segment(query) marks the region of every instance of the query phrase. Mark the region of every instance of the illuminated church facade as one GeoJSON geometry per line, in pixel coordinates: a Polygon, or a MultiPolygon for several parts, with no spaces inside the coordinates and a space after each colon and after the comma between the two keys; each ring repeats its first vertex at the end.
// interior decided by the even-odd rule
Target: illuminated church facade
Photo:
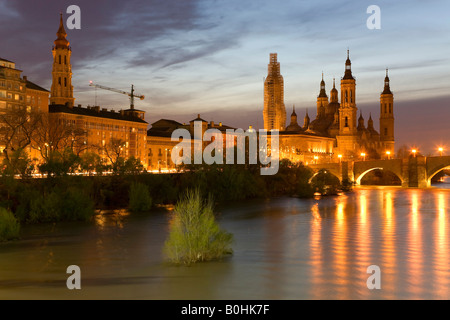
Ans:
{"type": "Polygon", "coordinates": [[[380,102],[379,133],[374,127],[374,122],[371,114],[366,124],[360,110],[359,118],[356,97],[356,81],[352,73],[349,52],[347,52],[347,59],[345,63],[345,72],[340,84],[340,101],[335,79],[328,98],[323,77],[320,86],[320,91],[317,97],[317,114],[315,119],[311,121],[307,111],[302,126],[299,125],[294,107],[291,116],[290,123],[286,127],[286,110],[284,104],[284,84],[276,54],[270,54],[269,72],[264,84],[264,128],[268,130],[275,129],[280,131],[280,157],[289,159],[295,162],[311,163],[361,160],[385,158],[394,155],[394,113],[393,94],[390,89],[390,81],[387,70],[384,82],[384,89],[380,96],[380,102]]]}

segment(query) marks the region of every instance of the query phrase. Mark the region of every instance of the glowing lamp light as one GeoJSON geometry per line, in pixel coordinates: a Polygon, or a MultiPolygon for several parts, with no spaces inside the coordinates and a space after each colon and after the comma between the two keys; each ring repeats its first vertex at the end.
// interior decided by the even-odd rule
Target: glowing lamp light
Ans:
{"type": "Polygon", "coordinates": [[[443,147],[439,147],[438,150],[440,154],[441,157],[443,155],[443,151],[444,151],[443,147]]]}
{"type": "Polygon", "coordinates": [[[416,157],[417,149],[412,149],[412,153],[414,157],[416,157]]]}

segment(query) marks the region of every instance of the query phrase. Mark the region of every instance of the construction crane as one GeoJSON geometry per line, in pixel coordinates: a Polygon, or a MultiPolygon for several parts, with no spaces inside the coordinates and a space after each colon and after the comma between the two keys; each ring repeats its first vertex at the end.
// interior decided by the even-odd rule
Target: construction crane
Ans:
{"type": "Polygon", "coordinates": [[[146,97],[143,95],[138,95],[134,93],[134,85],[131,85],[131,92],[128,92],[117,89],[95,84],[91,81],[90,82],[89,86],[96,87],[94,88],[99,88],[119,93],[124,94],[130,97],[130,109],[134,109],[134,99],[135,97],[141,99],[139,100],[143,100],[146,97]]]}

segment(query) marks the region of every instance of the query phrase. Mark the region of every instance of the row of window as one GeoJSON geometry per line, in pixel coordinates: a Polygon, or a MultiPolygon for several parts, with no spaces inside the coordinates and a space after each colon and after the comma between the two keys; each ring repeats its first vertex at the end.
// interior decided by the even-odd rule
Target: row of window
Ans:
{"type": "Polygon", "coordinates": [[[10,92],[8,92],[5,90],[0,90],[0,98],[1,98],[18,101],[22,101],[24,100],[24,96],[19,94],[15,94],[10,92]]]}
{"type": "Polygon", "coordinates": [[[11,72],[7,71],[3,73],[7,78],[11,78],[20,79],[20,72],[16,70],[11,72]]]}
{"type": "Polygon", "coordinates": [[[6,89],[10,90],[23,91],[24,87],[23,85],[16,81],[11,82],[13,81],[0,80],[0,87],[6,88],[6,89]]]}
{"type": "Polygon", "coordinates": [[[85,128],[88,129],[93,129],[111,131],[128,132],[144,134],[146,130],[142,128],[138,128],[122,126],[109,124],[90,122],[86,122],[85,124],[85,128]]]}

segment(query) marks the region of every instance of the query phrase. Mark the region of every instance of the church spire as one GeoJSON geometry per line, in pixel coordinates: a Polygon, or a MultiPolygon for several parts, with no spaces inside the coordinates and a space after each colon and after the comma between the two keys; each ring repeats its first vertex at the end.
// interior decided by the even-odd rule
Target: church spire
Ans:
{"type": "Polygon", "coordinates": [[[390,90],[390,80],[388,74],[388,69],[386,69],[386,74],[384,88],[384,92],[383,90],[382,94],[392,94],[392,92],[390,90]]]}
{"type": "Polygon", "coordinates": [[[358,120],[358,125],[357,129],[360,130],[365,128],[364,119],[362,115],[362,111],[360,109],[360,116],[358,120]]]}
{"type": "Polygon", "coordinates": [[[338,103],[338,92],[335,86],[335,78],[333,78],[333,87],[330,93],[330,102],[333,103],[338,103]]]}
{"type": "Polygon", "coordinates": [[[309,128],[310,120],[308,113],[308,109],[306,109],[306,114],[304,120],[304,124],[303,129],[306,130],[309,128]]]}
{"type": "Polygon", "coordinates": [[[60,23],[59,28],[56,34],[57,35],[57,39],[54,41],[55,47],[56,48],[68,48],[70,43],[69,42],[66,38],[67,36],[67,34],[64,28],[62,13],[60,13],[60,23]]]}
{"type": "Polygon", "coordinates": [[[351,61],[349,57],[349,48],[347,51],[347,59],[345,65],[345,73],[343,79],[354,79],[352,75],[351,66],[351,61]]]}
{"type": "Polygon", "coordinates": [[[374,130],[373,124],[373,120],[371,116],[371,112],[369,117],[368,124],[368,129],[373,130],[374,130]]]}
{"type": "Polygon", "coordinates": [[[324,75],[322,71],[322,79],[320,85],[320,90],[319,97],[324,98],[328,98],[325,90],[325,86],[324,75]]]}

